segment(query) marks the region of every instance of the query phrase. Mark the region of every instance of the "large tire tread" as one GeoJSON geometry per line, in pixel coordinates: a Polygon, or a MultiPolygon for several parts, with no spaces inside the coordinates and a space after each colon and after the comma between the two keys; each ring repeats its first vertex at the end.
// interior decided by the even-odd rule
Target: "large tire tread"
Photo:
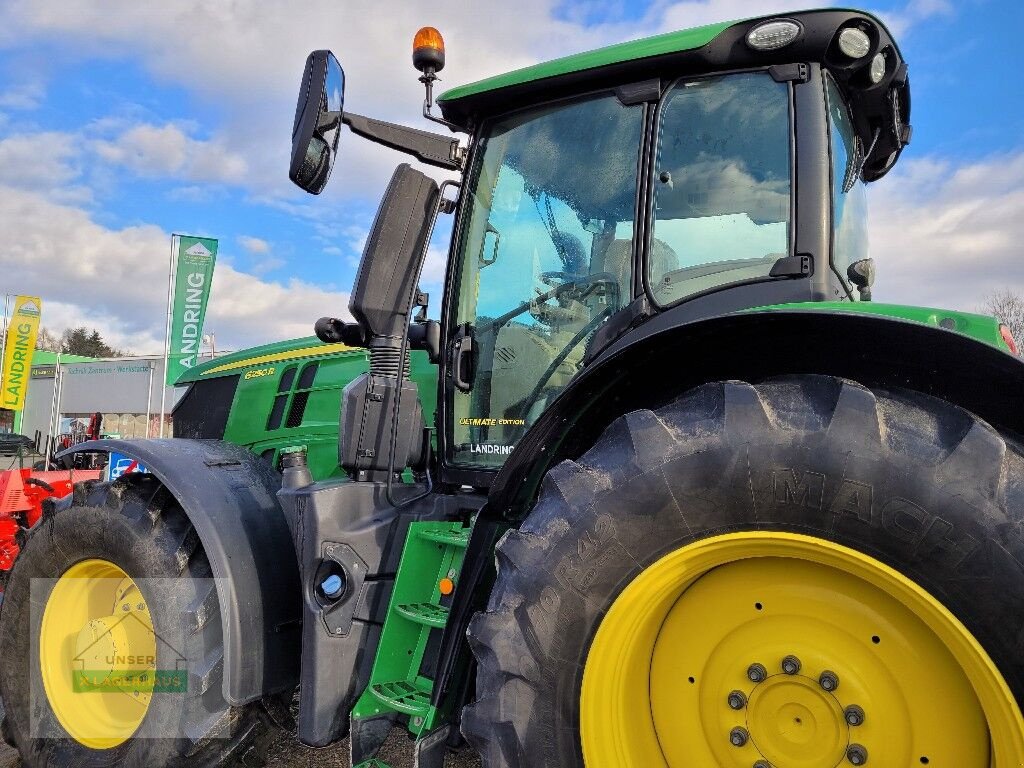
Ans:
{"type": "Polygon", "coordinates": [[[822,376],[776,378],[756,385],[736,381],[705,384],[656,411],[642,410],[620,416],[585,455],[553,467],[544,480],[537,504],[519,529],[509,530],[496,547],[497,578],[486,610],[472,619],[467,635],[477,663],[477,699],[463,711],[462,732],[488,767],[581,765],[577,728],[579,683],[591,635],[577,641],[565,636],[589,631],[585,626],[558,626],[562,601],[573,601],[575,614],[592,617],[591,634],[607,605],[598,594],[565,586],[573,577],[581,584],[601,582],[602,572],[559,573],[575,551],[612,542],[620,575],[615,585],[599,584],[612,596],[655,559],[695,539],[736,530],[783,530],[825,537],[857,548],[911,576],[956,613],[994,657],[1019,701],[1024,691],[1024,534],[1024,452],[1018,442],[954,405],[915,392],[873,391],[851,381],[822,376]],[[766,512],[751,446],[760,439],[802,456],[832,446],[841,462],[842,483],[877,456],[896,467],[917,467],[917,476],[906,478],[909,489],[924,494],[928,487],[956,509],[956,527],[935,513],[912,554],[900,553],[871,527],[880,525],[873,515],[869,520],[827,509],[827,498],[818,510],[796,510],[783,519],[773,507],[766,512]],[[709,504],[699,487],[688,497],[668,467],[691,457],[750,486],[732,490],[736,509],[709,504]],[[986,580],[1015,585],[1010,591],[978,588],[986,580]],[[622,498],[633,505],[616,518],[608,512],[622,498]],[[944,561],[955,564],[952,574],[934,566],[944,561]],[[674,510],[671,515],[656,508],[664,499],[674,510]],[[1013,621],[981,620],[996,613],[1013,621]]]}
{"type": "MultiPolygon", "coordinates": [[[[60,536],[78,528],[107,520],[117,524],[110,536],[126,536],[125,551],[138,547],[154,547],[162,553],[168,572],[185,580],[200,579],[208,586],[195,596],[178,617],[186,648],[182,652],[188,659],[202,659],[190,667],[187,691],[182,699],[185,710],[184,737],[167,751],[166,765],[197,766],[262,766],[267,745],[276,737],[276,729],[259,702],[233,708],[224,700],[221,687],[224,651],[220,610],[210,564],[193,525],[175,499],[160,482],[150,475],[128,476],[112,484],[90,482],[76,485],[72,502],[56,503],[28,534],[25,548],[12,569],[11,582],[27,596],[31,577],[56,577],[34,552],[62,547],[60,536]]],[[[30,739],[27,718],[28,683],[22,664],[0,663],[0,694],[9,704],[4,726],[13,744],[19,748],[26,766],[117,765],[146,765],[148,751],[128,749],[115,755],[116,750],[82,752],[82,747],[69,738],[30,739]]],[[[6,651],[15,646],[13,634],[20,629],[6,615],[16,612],[21,620],[24,606],[12,609],[8,599],[0,610],[0,652],[4,661],[12,657],[6,651]]]]}

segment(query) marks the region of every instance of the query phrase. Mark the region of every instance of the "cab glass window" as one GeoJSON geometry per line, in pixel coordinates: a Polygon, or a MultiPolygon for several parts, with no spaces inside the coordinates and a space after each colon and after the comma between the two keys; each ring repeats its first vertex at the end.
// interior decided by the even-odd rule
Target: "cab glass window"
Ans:
{"type": "Polygon", "coordinates": [[[645,107],[624,105],[611,93],[543,106],[493,120],[484,128],[464,195],[469,194],[456,255],[458,267],[455,325],[472,337],[473,359],[469,392],[455,391],[452,429],[454,462],[494,468],[505,460],[524,431],[581,369],[588,341],[610,316],[631,301],[634,227],[638,159],[645,107]]]}
{"type": "Polygon", "coordinates": [[[658,151],[654,171],[654,217],[648,264],[649,288],[660,306],[733,283],[767,278],[776,261],[790,254],[792,201],[790,100],[788,84],[775,82],[766,72],[753,72],[686,80],[676,83],[663,99],[658,122],[658,151]]]}
{"type": "Polygon", "coordinates": [[[827,75],[826,80],[831,146],[833,214],[832,229],[832,259],[836,271],[844,282],[852,289],[847,273],[850,264],[868,257],[867,208],[865,186],[861,178],[862,151],[854,129],[848,108],[838,87],[831,77],[827,75]]]}

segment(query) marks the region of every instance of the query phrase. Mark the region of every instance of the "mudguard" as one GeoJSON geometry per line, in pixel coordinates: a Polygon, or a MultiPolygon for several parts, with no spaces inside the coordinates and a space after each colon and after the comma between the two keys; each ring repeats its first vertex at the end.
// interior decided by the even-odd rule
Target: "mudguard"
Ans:
{"type": "Polygon", "coordinates": [[[869,387],[906,389],[937,397],[970,411],[1002,431],[1024,436],[1024,360],[959,332],[887,316],[804,308],[740,312],[690,322],[682,310],[663,312],[611,344],[578,375],[522,437],[490,486],[488,500],[477,519],[443,637],[434,695],[436,703],[448,692],[456,660],[465,652],[465,630],[474,611],[481,609],[479,589],[492,571],[494,543],[509,525],[515,527],[529,513],[544,476],[553,464],[582,455],[618,416],[636,409],[659,407],[690,389],[710,381],[739,380],[754,382],[791,374],[819,374],[851,379],[869,387]]]}
{"type": "Polygon", "coordinates": [[[287,522],[276,495],[281,486],[280,475],[265,462],[242,447],[216,440],[151,439],[90,441],[71,448],[62,455],[78,452],[116,452],[137,460],[174,495],[193,524],[209,558],[217,586],[225,646],[223,693],[229,703],[237,706],[298,684],[301,635],[301,600],[297,561],[287,522]]]}
{"type": "Polygon", "coordinates": [[[974,413],[997,428],[1024,435],[1024,361],[1019,357],[959,332],[884,315],[802,308],[740,312],[691,322],[681,320],[671,311],[662,313],[607,347],[557,398],[523,436],[491,485],[488,502],[489,511],[514,521],[527,513],[546,469],[564,458],[574,458],[587,449],[616,417],[631,410],[656,407],[707,381],[741,380],[754,382],[790,374],[819,374],[852,379],[868,387],[908,389],[943,399],[974,413]]]}

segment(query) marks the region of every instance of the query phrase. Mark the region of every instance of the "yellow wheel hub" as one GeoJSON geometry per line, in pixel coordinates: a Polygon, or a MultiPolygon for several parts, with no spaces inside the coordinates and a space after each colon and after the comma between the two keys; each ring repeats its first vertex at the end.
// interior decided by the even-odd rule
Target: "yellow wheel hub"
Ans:
{"type": "Polygon", "coordinates": [[[108,749],[123,743],[135,733],[144,719],[151,700],[156,668],[156,640],[150,611],[138,587],[122,568],[106,560],[92,559],[76,563],[57,580],[44,608],[39,640],[39,661],[44,689],[51,707],[61,725],[73,739],[92,749],[108,749]]]}
{"type": "Polygon", "coordinates": [[[585,665],[580,706],[580,732],[587,766],[693,766],[697,768],[830,768],[854,765],[895,766],[921,765],[996,768],[1024,765],[1024,719],[1002,676],[970,632],[933,597],[898,572],[861,553],[821,539],[785,533],[745,532],[709,538],[679,549],[648,567],[620,593],[598,628],[585,665]]]}

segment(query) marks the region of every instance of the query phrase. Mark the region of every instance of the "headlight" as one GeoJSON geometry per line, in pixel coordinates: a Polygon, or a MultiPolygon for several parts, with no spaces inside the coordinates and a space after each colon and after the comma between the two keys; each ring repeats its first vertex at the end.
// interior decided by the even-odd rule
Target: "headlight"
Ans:
{"type": "Polygon", "coordinates": [[[880,82],[884,76],[886,71],[886,58],[884,52],[878,52],[872,60],[869,70],[869,75],[871,82],[876,84],[880,82]]]}
{"type": "Polygon", "coordinates": [[[840,32],[838,39],[838,44],[841,51],[851,58],[858,59],[866,56],[870,49],[870,40],[867,34],[859,28],[853,27],[848,27],[840,32]]]}

